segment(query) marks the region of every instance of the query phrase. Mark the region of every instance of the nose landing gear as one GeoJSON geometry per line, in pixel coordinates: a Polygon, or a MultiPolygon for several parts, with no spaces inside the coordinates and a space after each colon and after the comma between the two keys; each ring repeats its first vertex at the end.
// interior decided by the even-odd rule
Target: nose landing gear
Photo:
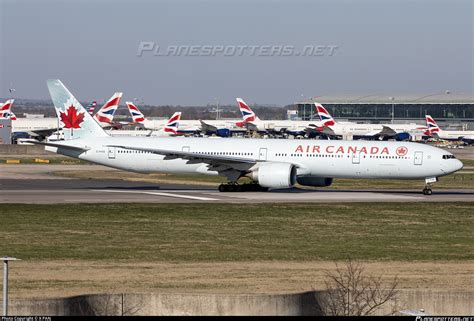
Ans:
{"type": "Polygon", "coordinates": [[[432,191],[431,186],[429,183],[423,190],[423,194],[426,195],[432,195],[432,191]]]}
{"type": "Polygon", "coordinates": [[[438,178],[436,177],[432,177],[434,178],[426,178],[425,181],[425,186],[423,190],[423,194],[426,195],[432,195],[432,184],[438,181],[438,178]]]}

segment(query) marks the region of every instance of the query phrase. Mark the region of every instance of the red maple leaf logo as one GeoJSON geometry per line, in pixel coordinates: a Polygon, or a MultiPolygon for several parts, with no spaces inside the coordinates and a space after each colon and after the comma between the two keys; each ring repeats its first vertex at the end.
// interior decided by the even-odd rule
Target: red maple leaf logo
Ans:
{"type": "Polygon", "coordinates": [[[64,128],[80,128],[80,124],[84,121],[84,113],[77,113],[77,111],[72,105],[66,109],[66,112],[61,112],[60,115],[61,120],[64,124],[64,128]]]}
{"type": "Polygon", "coordinates": [[[402,146],[401,146],[396,149],[396,154],[399,156],[405,156],[407,154],[408,150],[406,147],[402,146]]]}

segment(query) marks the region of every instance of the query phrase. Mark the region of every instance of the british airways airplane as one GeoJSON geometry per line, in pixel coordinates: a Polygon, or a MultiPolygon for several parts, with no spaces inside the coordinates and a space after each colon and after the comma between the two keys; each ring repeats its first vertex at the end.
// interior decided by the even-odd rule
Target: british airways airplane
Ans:
{"type": "Polygon", "coordinates": [[[322,104],[315,102],[316,111],[321,120],[323,127],[322,133],[331,136],[340,136],[342,137],[348,135],[360,138],[394,138],[398,140],[405,140],[410,138],[410,134],[423,134],[426,130],[426,126],[422,126],[415,124],[361,124],[349,122],[340,123],[335,121],[331,115],[322,104]]]}
{"type": "Polygon", "coordinates": [[[450,174],[461,169],[464,165],[450,153],[428,145],[406,142],[364,141],[325,141],[303,140],[253,139],[176,138],[143,137],[117,137],[109,136],[59,80],[48,80],[47,84],[58,116],[63,123],[65,140],[58,142],[34,142],[46,146],[46,150],[103,165],[127,171],[147,173],[157,172],[176,173],[195,173],[209,175],[220,175],[226,177],[229,183],[220,185],[219,192],[291,188],[297,183],[306,186],[330,186],[334,178],[421,179],[425,180],[424,195],[432,194],[431,184],[437,181],[438,177],[450,174]],[[256,184],[239,185],[236,181],[242,177],[250,177],[256,184]]]}
{"type": "Polygon", "coordinates": [[[459,131],[443,130],[439,127],[434,119],[429,115],[425,115],[427,127],[426,135],[443,140],[458,141],[463,141],[469,144],[474,144],[474,131],[459,131]]]}

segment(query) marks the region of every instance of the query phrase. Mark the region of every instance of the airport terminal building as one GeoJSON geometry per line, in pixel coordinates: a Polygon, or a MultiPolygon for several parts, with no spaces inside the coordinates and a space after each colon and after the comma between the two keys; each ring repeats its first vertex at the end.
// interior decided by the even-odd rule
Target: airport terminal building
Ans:
{"type": "Polygon", "coordinates": [[[319,119],[314,109],[313,101],[316,101],[324,105],[334,118],[349,121],[363,123],[371,123],[392,122],[392,109],[394,112],[394,122],[399,123],[424,123],[426,114],[431,115],[438,123],[441,127],[448,128],[470,130],[474,130],[474,100],[472,96],[464,96],[451,94],[439,97],[433,96],[423,96],[419,98],[406,96],[402,97],[369,97],[366,99],[355,97],[317,97],[296,103],[297,113],[299,119],[306,120],[319,119]]]}

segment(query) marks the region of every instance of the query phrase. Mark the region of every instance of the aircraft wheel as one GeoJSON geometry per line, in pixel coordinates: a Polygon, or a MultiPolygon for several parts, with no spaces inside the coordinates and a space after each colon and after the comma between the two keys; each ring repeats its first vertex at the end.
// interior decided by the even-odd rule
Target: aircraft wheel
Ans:
{"type": "Polygon", "coordinates": [[[228,188],[227,188],[228,186],[224,184],[220,184],[218,188],[219,192],[228,192],[228,188]]]}
{"type": "Polygon", "coordinates": [[[423,194],[426,195],[432,195],[432,189],[428,188],[426,188],[423,190],[423,194]]]}

